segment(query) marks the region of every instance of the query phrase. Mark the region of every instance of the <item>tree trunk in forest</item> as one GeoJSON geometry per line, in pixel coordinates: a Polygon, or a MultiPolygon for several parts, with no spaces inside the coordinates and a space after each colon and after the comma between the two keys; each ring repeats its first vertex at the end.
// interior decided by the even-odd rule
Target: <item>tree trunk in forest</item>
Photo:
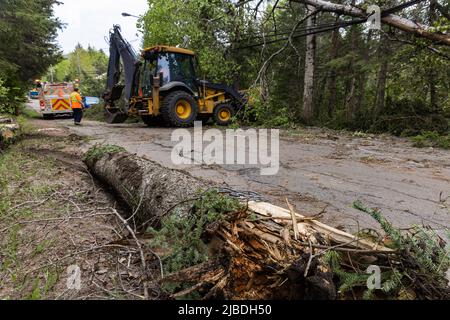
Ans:
{"type": "MultiPolygon", "coordinates": [[[[355,66],[355,59],[352,59],[348,68],[348,73],[351,77],[351,82],[350,91],[347,97],[345,102],[346,118],[347,124],[349,124],[353,121],[356,110],[356,87],[357,83],[356,78],[357,74],[355,66]]],[[[350,38],[351,42],[350,45],[352,53],[357,53],[357,28],[353,25],[350,30],[350,38]]],[[[353,0],[352,5],[356,2],[353,0]]]]}
{"type": "Polygon", "coordinates": [[[345,105],[346,109],[346,118],[347,124],[349,124],[353,121],[355,110],[355,98],[356,88],[357,80],[356,82],[356,77],[353,73],[353,75],[351,80],[350,91],[347,97],[345,105]]]}
{"type": "MultiPolygon", "coordinates": [[[[306,38],[306,48],[305,67],[304,86],[303,107],[303,111],[302,115],[303,121],[307,124],[311,124],[313,119],[314,111],[314,85],[315,65],[316,35],[308,35],[306,38]]],[[[315,23],[315,16],[313,15],[308,18],[306,22],[306,27],[310,28],[314,27],[315,23]]],[[[313,6],[307,6],[307,13],[310,14],[315,10],[313,6]]]]}
{"type": "Polygon", "coordinates": [[[383,110],[385,106],[386,87],[387,83],[388,65],[388,56],[387,58],[388,52],[386,42],[386,37],[382,36],[379,49],[379,55],[381,63],[378,78],[376,98],[374,118],[376,119],[383,110]]]}
{"type": "MultiPolygon", "coordinates": [[[[234,52],[234,60],[239,66],[240,59],[239,54],[240,56],[239,50],[235,49],[240,46],[239,45],[241,40],[241,35],[240,22],[242,21],[243,13],[244,13],[242,4],[244,0],[239,0],[237,4],[237,21],[238,21],[235,27],[234,36],[234,40],[231,44],[231,51],[234,52]]],[[[233,85],[234,89],[238,90],[240,89],[241,81],[241,74],[239,70],[235,70],[233,74],[233,85]]]]}
{"type": "MultiPolygon", "coordinates": [[[[367,84],[368,74],[367,72],[361,72],[359,76],[359,85],[360,83],[359,91],[356,104],[361,107],[360,108],[364,105],[365,101],[365,97],[367,84]]],[[[370,61],[370,54],[369,56],[370,48],[370,44],[372,41],[372,30],[368,30],[367,38],[366,42],[368,45],[364,50],[363,54],[365,66],[369,65],[370,61]]]]}
{"type": "Polygon", "coordinates": [[[314,105],[317,106],[314,111],[314,118],[317,118],[321,113],[322,112],[321,107],[323,105],[324,95],[325,95],[329,80],[329,76],[327,72],[323,77],[322,79],[319,79],[319,83],[318,94],[317,98],[315,101],[314,105]]]}
{"type": "MultiPolygon", "coordinates": [[[[328,107],[327,105],[328,116],[331,118],[335,109],[336,102],[337,98],[337,93],[336,82],[337,76],[336,72],[333,67],[330,72],[330,76],[328,90],[328,107]]],[[[340,34],[339,33],[339,29],[335,29],[332,34],[332,45],[330,53],[330,60],[335,60],[337,57],[340,44],[339,38],[340,34]]],[[[339,19],[339,14],[336,19],[336,23],[339,19]]]]}
{"type": "MultiPolygon", "coordinates": [[[[433,65],[430,65],[430,68],[428,72],[429,91],[430,95],[430,104],[433,111],[437,110],[438,104],[437,100],[436,79],[436,72],[433,65]]],[[[432,24],[438,19],[437,14],[436,1],[432,1],[430,2],[429,11],[429,19],[430,25],[434,25],[432,24]]]]}

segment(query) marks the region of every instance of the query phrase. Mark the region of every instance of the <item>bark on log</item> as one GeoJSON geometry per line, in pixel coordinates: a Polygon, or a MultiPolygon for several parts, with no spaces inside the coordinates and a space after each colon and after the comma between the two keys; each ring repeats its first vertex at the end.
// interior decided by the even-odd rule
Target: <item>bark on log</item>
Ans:
{"type": "Polygon", "coordinates": [[[196,179],[186,172],[177,170],[173,170],[163,167],[156,163],[128,153],[115,153],[113,154],[106,154],[98,159],[90,159],[85,161],[92,173],[98,177],[109,186],[129,205],[132,210],[131,214],[137,226],[141,225],[148,222],[152,225],[157,226],[161,217],[168,212],[171,208],[179,203],[195,196],[198,191],[209,187],[210,183],[196,179]]]}
{"type": "MultiPolygon", "coordinates": [[[[426,38],[450,46],[450,35],[437,32],[434,32],[429,26],[421,24],[399,16],[391,14],[381,18],[382,22],[406,32],[411,33],[419,37],[426,38]]],[[[363,10],[353,6],[333,3],[329,1],[321,0],[291,0],[294,2],[304,3],[313,6],[317,9],[355,17],[366,17],[366,14],[363,10]]]]}

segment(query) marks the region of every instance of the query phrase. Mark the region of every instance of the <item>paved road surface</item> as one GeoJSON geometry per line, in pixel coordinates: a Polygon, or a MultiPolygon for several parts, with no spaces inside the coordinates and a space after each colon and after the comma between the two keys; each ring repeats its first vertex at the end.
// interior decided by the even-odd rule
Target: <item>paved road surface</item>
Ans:
{"type": "MultiPolygon", "coordinates": [[[[195,176],[211,179],[241,190],[251,190],[259,193],[277,204],[284,206],[286,197],[296,205],[298,211],[307,215],[313,215],[327,208],[323,221],[335,226],[341,226],[350,231],[354,231],[360,228],[378,226],[366,215],[350,207],[355,200],[360,200],[369,206],[379,208],[389,220],[399,227],[408,227],[414,224],[426,224],[440,230],[450,227],[450,151],[435,149],[414,149],[408,140],[387,136],[357,136],[318,129],[308,129],[293,133],[281,132],[280,153],[281,168],[276,176],[261,176],[259,166],[192,165],[176,166],[172,164],[171,153],[175,143],[171,141],[172,128],[148,128],[141,123],[114,125],[91,121],[85,121],[83,127],[75,127],[70,119],[58,119],[53,121],[36,121],[37,126],[68,130],[79,135],[91,137],[87,146],[97,143],[115,144],[125,148],[129,151],[148,158],[169,167],[185,169],[195,176]]],[[[35,101],[29,106],[36,108],[35,101]]]]}

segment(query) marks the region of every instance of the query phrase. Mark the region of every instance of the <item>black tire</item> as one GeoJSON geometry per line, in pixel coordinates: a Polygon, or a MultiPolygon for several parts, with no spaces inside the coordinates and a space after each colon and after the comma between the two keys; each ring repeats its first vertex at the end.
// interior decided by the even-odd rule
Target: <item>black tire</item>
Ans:
{"type": "Polygon", "coordinates": [[[214,110],[213,116],[214,122],[218,125],[222,126],[226,126],[230,125],[235,114],[235,109],[231,104],[227,103],[223,103],[216,106],[214,110]]]}
{"type": "Polygon", "coordinates": [[[157,116],[145,115],[140,117],[142,118],[142,120],[147,126],[152,127],[156,126],[160,126],[163,124],[163,120],[161,116],[157,116]]]}
{"type": "Polygon", "coordinates": [[[188,127],[192,126],[195,121],[197,117],[198,111],[198,105],[194,98],[189,94],[183,91],[174,91],[165,97],[161,107],[160,111],[162,118],[167,125],[177,127],[188,127]],[[184,111],[179,111],[182,109],[184,111]]]}
{"type": "Polygon", "coordinates": [[[52,114],[43,114],[43,119],[46,120],[50,120],[54,119],[54,115],[52,114]]]}

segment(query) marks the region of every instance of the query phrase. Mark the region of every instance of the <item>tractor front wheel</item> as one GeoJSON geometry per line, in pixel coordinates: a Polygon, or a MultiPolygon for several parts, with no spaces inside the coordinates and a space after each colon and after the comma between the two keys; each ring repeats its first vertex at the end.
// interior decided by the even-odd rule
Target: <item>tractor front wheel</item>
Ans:
{"type": "Polygon", "coordinates": [[[160,112],[163,119],[168,125],[176,127],[188,127],[192,126],[197,117],[198,111],[198,105],[194,98],[189,94],[183,91],[176,91],[171,93],[164,98],[160,112]]]}
{"type": "Polygon", "coordinates": [[[222,126],[226,126],[230,125],[235,114],[235,110],[233,106],[230,104],[226,103],[224,104],[219,104],[219,105],[215,107],[213,116],[215,124],[222,126]]]}

